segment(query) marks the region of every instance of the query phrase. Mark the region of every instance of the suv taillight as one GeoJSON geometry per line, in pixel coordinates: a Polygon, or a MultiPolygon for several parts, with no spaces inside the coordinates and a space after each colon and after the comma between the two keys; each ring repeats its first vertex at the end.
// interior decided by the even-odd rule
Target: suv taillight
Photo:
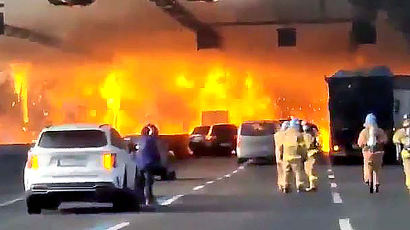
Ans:
{"type": "Polygon", "coordinates": [[[39,168],[38,159],[38,155],[34,154],[30,154],[28,155],[27,168],[33,169],[35,170],[39,168]]]}
{"type": "Polygon", "coordinates": [[[104,169],[108,170],[112,170],[111,169],[116,167],[116,154],[112,153],[104,153],[103,156],[103,165],[104,169]]]}

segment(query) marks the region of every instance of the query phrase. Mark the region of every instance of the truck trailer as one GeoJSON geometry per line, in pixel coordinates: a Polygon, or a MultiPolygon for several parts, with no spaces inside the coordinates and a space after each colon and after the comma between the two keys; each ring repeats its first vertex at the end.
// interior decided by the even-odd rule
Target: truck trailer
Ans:
{"type": "MultiPolygon", "coordinates": [[[[325,78],[328,84],[329,94],[330,134],[330,155],[331,160],[335,160],[339,158],[355,157],[362,158],[361,150],[357,144],[357,140],[360,132],[363,128],[364,121],[367,114],[372,113],[376,115],[379,127],[385,130],[390,140],[393,134],[394,122],[394,106],[395,102],[394,95],[394,80],[395,78],[388,68],[384,67],[378,67],[370,70],[354,71],[340,71],[331,77],[325,78]]],[[[385,148],[385,162],[394,162],[396,158],[395,150],[392,143],[388,143],[385,148]]]]}

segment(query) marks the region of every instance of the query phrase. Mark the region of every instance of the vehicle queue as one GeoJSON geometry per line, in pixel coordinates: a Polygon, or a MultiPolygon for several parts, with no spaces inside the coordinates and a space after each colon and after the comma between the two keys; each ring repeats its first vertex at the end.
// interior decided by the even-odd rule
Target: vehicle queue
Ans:
{"type": "MultiPolygon", "coordinates": [[[[62,201],[75,201],[79,192],[86,194],[92,201],[112,201],[115,208],[120,210],[134,208],[140,202],[148,206],[157,203],[153,192],[154,176],[161,175],[167,179],[170,172],[175,180],[175,172],[171,172],[162,158],[167,157],[161,147],[158,127],[149,123],[142,131],[137,143],[132,142],[134,137],[128,137],[127,143],[116,130],[106,125],[99,126],[69,125],[45,128],[41,133],[38,141],[29,152],[25,170],[24,182],[27,196],[27,207],[30,214],[40,213],[42,209],[56,209],[62,201]],[[94,176],[95,172],[99,172],[99,177],[94,176]]],[[[234,125],[226,124],[205,128],[210,136],[205,136],[204,140],[210,141],[203,145],[210,151],[215,151],[218,147],[223,153],[236,154],[240,164],[250,159],[254,160],[263,159],[269,162],[276,160],[277,180],[278,191],[289,194],[294,186],[297,192],[312,192],[318,189],[318,176],[316,172],[317,161],[320,154],[319,131],[317,126],[295,118],[281,122],[263,121],[245,122],[237,129],[234,125]]],[[[379,176],[383,161],[384,147],[388,139],[384,130],[378,127],[376,116],[368,113],[357,142],[362,149],[364,161],[363,168],[363,180],[369,187],[370,193],[379,192],[380,186],[379,176]]],[[[397,130],[393,137],[393,141],[401,154],[406,178],[406,185],[410,192],[410,115],[405,115],[402,128],[397,130]]]]}

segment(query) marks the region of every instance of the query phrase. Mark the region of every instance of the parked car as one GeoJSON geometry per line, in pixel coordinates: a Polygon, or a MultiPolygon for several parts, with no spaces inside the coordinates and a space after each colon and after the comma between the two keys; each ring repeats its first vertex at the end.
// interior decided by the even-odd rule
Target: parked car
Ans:
{"type": "Polygon", "coordinates": [[[217,124],[212,126],[208,134],[205,139],[205,144],[208,151],[213,155],[230,155],[236,150],[237,128],[234,124],[217,124]]]}
{"type": "Polygon", "coordinates": [[[263,159],[273,163],[274,162],[275,150],[274,135],[280,126],[280,122],[272,121],[252,121],[242,123],[238,130],[237,147],[237,159],[238,163],[242,163],[250,159],[263,159]]]}
{"type": "Polygon", "coordinates": [[[201,126],[194,128],[189,138],[189,148],[194,155],[199,155],[205,151],[206,149],[206,137],[208,134],[211,128],[211,126],[201,126]]]}

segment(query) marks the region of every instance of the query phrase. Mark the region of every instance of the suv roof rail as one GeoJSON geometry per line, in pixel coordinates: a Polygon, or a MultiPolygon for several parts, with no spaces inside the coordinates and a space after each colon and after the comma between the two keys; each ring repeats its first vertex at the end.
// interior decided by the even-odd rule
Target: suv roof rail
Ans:
{"type": "Polygon", "coordinates": [[[111,128],[111,125],[109,124],[103,124],[98,127],[100,128],[111,128]]]}

